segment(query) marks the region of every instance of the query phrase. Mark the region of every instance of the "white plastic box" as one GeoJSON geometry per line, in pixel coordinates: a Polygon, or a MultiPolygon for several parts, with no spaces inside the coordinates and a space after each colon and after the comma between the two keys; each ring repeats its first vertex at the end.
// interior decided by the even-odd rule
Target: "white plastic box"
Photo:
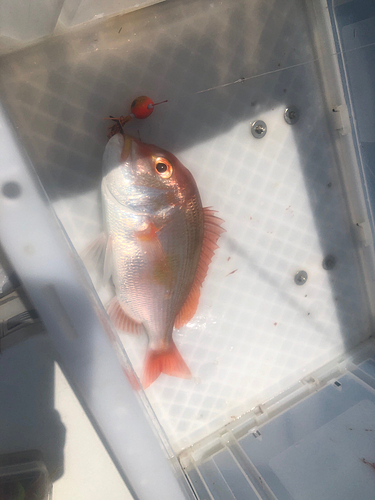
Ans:
{"type": "MultiPolygon", "coordinates": [[[[0,77],[4,106],[45,190],[45,194],[15,149],[4,118],[0,233],[2,245],[47,327],[62,366],[136,498],[182,498],[191,491],[201,499],[277,498],[281,499],[372,498],[375,455],[373,345],[374,279],[373,194],[374,100],[373,85],[374,15],[371,2],[329,1],[189,1],[175,0],[55,34],[38,44],[2,55],[0,77]],[[169,100],[144,121],[133,121],[126,127],[130,133],[173,152],[194,173],[204,205],[217,209],[226,229],[211,265],[195,319],[173,335],[194,376],[188,381],[162,376],[143,394],[134,395],[121,371],[121,362],[141,373],[147,340],[113,332],[100,302],[109,299],[99,288],[97,296],[77,254],[102,230],[99,195],[102,155],[106,141],[106,115],[127,115],[130,103],[137,95],[149,95],[154,101],[169,100]],[[257,120],[265,121],[268,133],[260,140],[251,135],[251,125],[257,120]],[[168,454],[172,469],[164,465],[161,448],[148,426],[150,422],[168,454]],[[289,124],[284,112],[294,106],[299,120],[289,124]]],[[[91,6],[80,5],[76,12],[78,24],[93,18],[91,6]]]]}

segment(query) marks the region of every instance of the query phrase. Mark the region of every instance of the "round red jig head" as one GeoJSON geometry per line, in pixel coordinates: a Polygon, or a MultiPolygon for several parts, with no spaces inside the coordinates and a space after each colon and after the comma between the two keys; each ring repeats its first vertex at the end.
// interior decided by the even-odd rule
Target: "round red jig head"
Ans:
{"type": "Polygon", "coordinates": [[[154,103],[149,97],[145,96],[139,96],[132,102],[131,107],[131,114],[133,114],[135,118],[140,119],[144,119],[151,115],[154,109],[154,103]]]}
{"type": "Polygon", "coordinates": [[[133,100],[131,105],[130,114],[126,116],[115,117],[111,116],[104,119],[111,120],[117,122],[111,128],[110,126],[107,136],[109,140],[113,135],[119,133],[123,134],[122,127],[133,118],[144,119],[151,115],[153,111],[155,106],[169,101],[167,100],[155,103],[147,96],[140,96],[133,100]]]}

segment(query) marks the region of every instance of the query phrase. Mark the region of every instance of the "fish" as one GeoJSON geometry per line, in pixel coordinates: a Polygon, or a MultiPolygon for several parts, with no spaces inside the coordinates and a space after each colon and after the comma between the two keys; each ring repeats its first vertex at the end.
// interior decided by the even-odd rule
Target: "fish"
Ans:
{"type": "Polygon", "coordinates": [[[156,146],[144,143],[128,135],[117,133],[108,140],[103,157],[103,174],[101,188],[105,230],[90,249],[102,260],[104,280],[112,279],[116,293],[106,310],[115,327],[126,332],[137,334],[147,332],[148,344],[141,385],[146,389],[163,373],[174,377],[191,378],[191,372],[178,350],[173,340],[173,329],[178,329],[191,320],[197,310],[201,288],[222,231],[222,221],[210,207],[204,208],[195,180],[189,170],[171,153],[156,146]]]}

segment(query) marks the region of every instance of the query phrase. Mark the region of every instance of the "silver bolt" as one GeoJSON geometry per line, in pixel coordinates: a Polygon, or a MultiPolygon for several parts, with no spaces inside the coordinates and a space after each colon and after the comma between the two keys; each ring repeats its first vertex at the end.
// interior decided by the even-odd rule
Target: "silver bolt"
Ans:
{"type": "Polygon", "coordinates": [[[333,255],[327,255],[324,259],[322,263],[323,269],[328,270],[332,270],[335,266],[337,262],[337,260],[335,256],[333,255]]]}
{"type": "Polygon", "coordinates": [[[302,270],[298,272],[297,272],[294,278],[295,283],[300,286],[305,284],[308,278],[308,276],[306,272],[302,270]]]}
{"type": "Polygon", "coordinates": [[[264,121],[260,120],[257,120],[251,124],[251,132],[254,137],[258,139],[262,138],[266,135],[267,131],[267,127],[264,121]]]}
{"type": "Polygon", "coordinates": [[[286,108],[284,112],[284,118],[286,122],[287,123],[291,125],[295,124],[299,119],[299,113],[298,109],[294,106],[290,106],[286,108]]]}

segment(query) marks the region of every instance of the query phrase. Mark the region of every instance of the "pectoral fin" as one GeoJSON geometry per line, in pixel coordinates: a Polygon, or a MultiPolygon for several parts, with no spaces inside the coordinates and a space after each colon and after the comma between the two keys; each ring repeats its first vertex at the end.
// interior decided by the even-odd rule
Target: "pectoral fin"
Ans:
{"type": "Polygon", "coordinates": [[[154,223],[150,222],[144,230],[134,232],[136,237],[142,250],[146,253],[149,260],[153,262],[159,262],[165,260],[166,254],[163,248],[157,233],[160,229],[156,227],[154,223]]]}

